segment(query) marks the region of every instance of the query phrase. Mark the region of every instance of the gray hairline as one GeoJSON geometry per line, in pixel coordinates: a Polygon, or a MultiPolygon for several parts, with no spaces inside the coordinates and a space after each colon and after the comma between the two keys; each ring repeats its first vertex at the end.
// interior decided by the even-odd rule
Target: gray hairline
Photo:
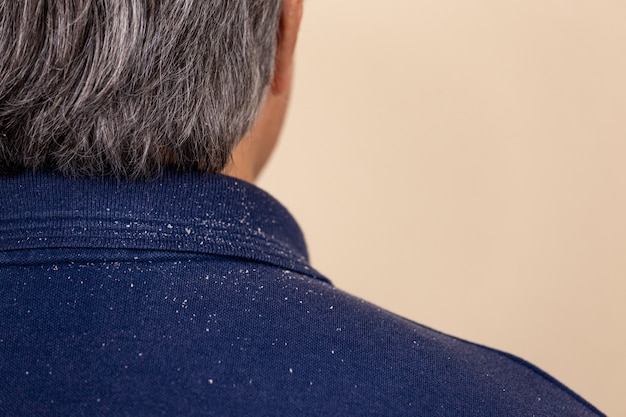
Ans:
{"type": "Polygon", "coordinates": [[[42,0],[25,4],[19,1],[0,3],[0,50],[5,51],[0,57],[0,171],[8,172],[15,169],[49,169],[69,175],[111,175],[122,178],[141,178],[156,175],[168,164],[184,170],[222,171],[233,149],[253,123],[272,76],[281,0],[183,0],[161,3],[149,0],[76,0],[72,1],[42,0]]]}

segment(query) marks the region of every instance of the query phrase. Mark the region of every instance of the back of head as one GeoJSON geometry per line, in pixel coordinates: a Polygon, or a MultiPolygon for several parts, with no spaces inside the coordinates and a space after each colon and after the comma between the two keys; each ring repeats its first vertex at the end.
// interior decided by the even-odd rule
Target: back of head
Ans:
{"type": "Polygon", "coordinates": [[[168,164],[186,170],[221,171],[227,162],[231,151],[253,122],[271,78],[281,4],[281,0],[181,0],[164,2],[153,0],[0,0],[0,155],[0,170],[4,173],[25,168],[53,170],[69,175],[111,175],[122,178],[140,178],[154,175],[168,164]]]}

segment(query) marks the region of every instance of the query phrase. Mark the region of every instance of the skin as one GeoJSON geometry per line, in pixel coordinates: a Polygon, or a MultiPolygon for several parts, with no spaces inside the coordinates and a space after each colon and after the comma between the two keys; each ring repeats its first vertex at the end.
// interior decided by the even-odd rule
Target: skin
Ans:
{"type": "Polygon", "coordinates": [[[278,36],[277,52],[274,61],[274,73],[272,81],[259,114],[252,128],[242,139],[234,150],[230,161],[222,173],[250,182],[254,182],[267,162],[279,138],[288,106],[291,91],[294,54],[303,11],[303,0],[283,0],[281,20],[278,36]]]}

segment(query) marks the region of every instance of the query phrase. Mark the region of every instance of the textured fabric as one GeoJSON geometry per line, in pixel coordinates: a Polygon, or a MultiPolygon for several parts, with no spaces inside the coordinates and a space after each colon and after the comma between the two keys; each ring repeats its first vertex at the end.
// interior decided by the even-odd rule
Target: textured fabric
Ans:
{"type": "Polygon", "coordinates": [[[305,243],[296,222],[280,204],[255,186],[228,177],[169,173],[156,181],[129,183],[105,179],[70,179],[48,174],[22,174],[0,179],[0,416],[452,416],[597,416],[602,414],[550,376],[518,358],[436,332],[338,290],[308,264],[305,243]]]}

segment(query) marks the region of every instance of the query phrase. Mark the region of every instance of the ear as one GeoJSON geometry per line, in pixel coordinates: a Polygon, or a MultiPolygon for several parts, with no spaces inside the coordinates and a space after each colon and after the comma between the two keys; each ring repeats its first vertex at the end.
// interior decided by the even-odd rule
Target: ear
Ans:
{"type": "Polygon", "coordinates": [[[278,33],[277,48],[274,65],[274,73],[271,88],[271,92],[275,95],[280,95],[286,92],[290,87],[292,75],[294,54],[303,11],[303,0],[283,0],[280,24],[278,33]]]}

